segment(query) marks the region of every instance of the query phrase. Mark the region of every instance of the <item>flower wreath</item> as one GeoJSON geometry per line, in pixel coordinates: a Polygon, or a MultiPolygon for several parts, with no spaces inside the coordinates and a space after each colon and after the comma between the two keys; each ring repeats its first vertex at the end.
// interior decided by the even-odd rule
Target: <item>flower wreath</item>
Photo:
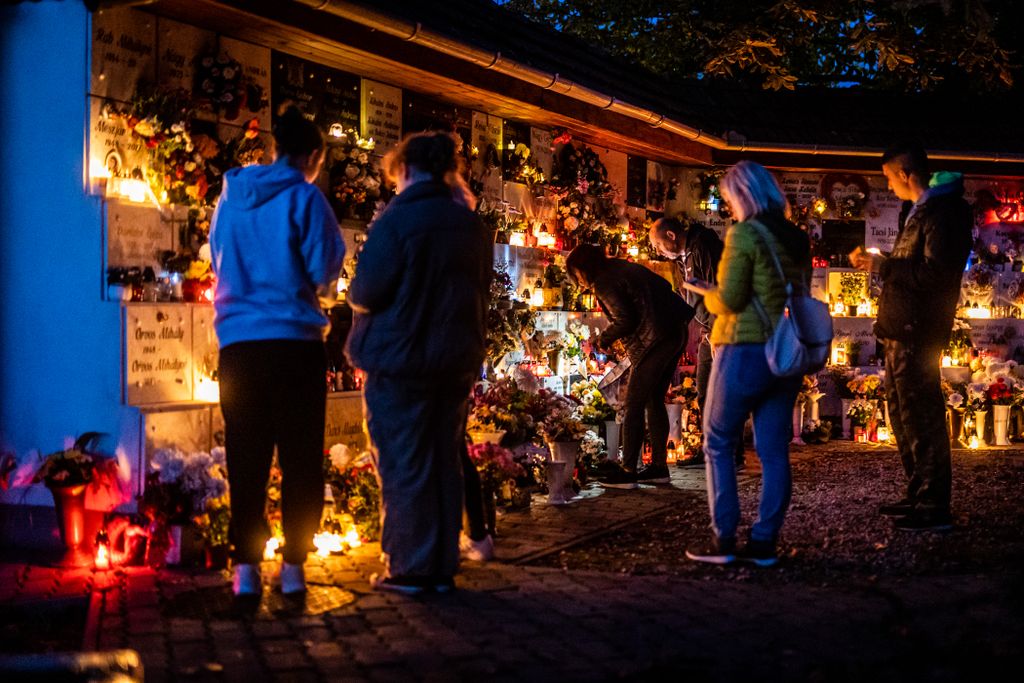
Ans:
{"type": "Polygon", "coordinates": [[[386,201],[391,195],[384,181],[382,174],[371,155],[375,145],[372,139],[362,139],[354,129],[338,133],[333,133],[328,146],[329,174],[329,198],[338,218],[368,221],[373,217],[378,201],[386,201]]]}
{"type": "Polygon", "coordinates": [[[583,144],[578,148],[568,142],[560,150],[550,182],[561,194],[570,194],[576,189],[580,194],[598,197],[608,196],[614,190],[609,182],[606,168],[595,151],[583,144]]]}
{"type": "Polygon", "coordinates": [[[212,203],[213,197],[208,197],[209,186],[218,180],[222,172],[212,161],[220,154],[220,142],[209,134],[194,134],[192,127],[194,103],[188,93],[182,90],[142,89],[134,96],[126,111],[107,110],[108,116],[123,119],[133,136],[142,140],[149,151],[150,161],[147,177],[149,184],[158,200],[192,207],[200,207],[212,203]]]}
{"type": "Polygon", "coordinates": [[[221,112],[225,119],[231,121],[237,119],[244,107],[251,113],[258,112],[267,106],[268,102],[263,88],[245,75],[241,64],[224,51],[216,55],[209,53],[201,57],[198,63],[194,91],[198,101],[202,104],[207,104],[221,112]]]}

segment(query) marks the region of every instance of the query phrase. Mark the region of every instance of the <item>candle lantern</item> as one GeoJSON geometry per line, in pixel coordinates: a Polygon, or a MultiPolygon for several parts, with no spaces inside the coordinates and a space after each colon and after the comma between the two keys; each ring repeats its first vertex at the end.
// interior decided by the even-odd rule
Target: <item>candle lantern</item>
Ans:
{"type": "Polygon", "coordinates": [[[104,571],[111,569],[110,548],[110,544],[107,532],[102,528],[97,534],[95,541],[94,569],[104,571]]]}
{"type": "Polygon", "coordinates": [[[535,282],[532,295],[530,299],[531,305],[537,308],[541,308],[545,305],[543,285],[542,281],[538,278],[535,282]]]}
{"type": "Polygon", "coordinates": [[[878,426],[877,431],[877,440],[884,443],[888,442],[890,438],[889,428],[883,424],[878,426]]]}

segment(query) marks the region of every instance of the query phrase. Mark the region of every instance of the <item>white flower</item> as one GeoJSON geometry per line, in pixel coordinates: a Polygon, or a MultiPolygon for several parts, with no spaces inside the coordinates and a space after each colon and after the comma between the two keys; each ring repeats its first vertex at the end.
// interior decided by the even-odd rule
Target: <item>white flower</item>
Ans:
{"type": "Polygon", "coordinates": [[[226,66],[223,70],[222,74],[225,79],[230,79],[234,78],[235,74],[235,69],[226,66]]]}
{"type": "Polygon", "coordinates": [[[352,461],[353,456],[348,447],[344,444],[339,443],[332,446],[329,450],[329,455],[332,465],[340,471],[344,471],[352,461]]]}
{"type": "Polygon", "coordinates": [[[953,408],[957,408],[961,406],[964,402],[964,398],[959,392],[954,392],[950,394],[947,400],[947,404],[953,408]]]}
{"type": "Polygon", "coordinates": [[[210,453],[210,454],[215,464],[222,466],[226,466],[226,451],[224,447],[218,447],[213,448],[210,453]]]}

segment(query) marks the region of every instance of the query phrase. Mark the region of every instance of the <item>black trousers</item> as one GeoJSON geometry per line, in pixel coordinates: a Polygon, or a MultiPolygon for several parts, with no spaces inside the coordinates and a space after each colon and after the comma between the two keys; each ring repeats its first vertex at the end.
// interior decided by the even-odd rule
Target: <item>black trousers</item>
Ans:
{"type": "Polygon", "coordinates": [[[638,465],[645,435],[644,423],[645,413],[651,440],[652,466],[665,466],[667,462],[667,443],[669,431],[669,423],[664,399],[679,360],[685,348],[685,338],[674,337],[661,340],[652,345],[640,359],[633,362],[627,386],[627,394],[624,404],[623,429],[623,448],[622,465],[626,470],[635,471],[638,465]]]}
{"type": "MultiPolygon", "coordinates": [[[[467,529],[467,534],[473,541],[482,541],[492,530],[487,528],[483,504],[482,482],[479,473],[468,452],[468,445],[465,435],[465,421],[461,429],[463,436],[459,442],[459,451],[464,483],[464,525],[467,529]]],[[[466,414],[468,418],[471,407],[467,402],[466,414]]]]}
{"type": "Polygon", "coordinates": [[[892,340],[883,340],[885,360],[885,387],[891,422],[901,460],[908,480],[907,495],[923,513],[945,513],[949,511],[951,495],[951,461],[950,444],[946,424],[945,402],[942,394],[939,361],[944,345],[923,345],[892,340]]]}
{"type": "Polygon", "coordinates": [[[282,474],[281,493],[282,522],[286,543],[283,553],[285,561],[296,565],[304,562],[320,522],[324,493],[323,451],[326,399],[326,354],[322,341],[269,340],[231,344],[221,350],[219,367],[221,402],[225,423],[225,442],[231,505],[230,539],[234,547],[233,556],[236,563],[259,563],[269,534],[265,518],[266,487],[275,446],[282,474]]]}
{"type": "Polygon", "coordinates": [[[464,489],[460,451],[464,448],[467,399],[476,375],[430,380],[371,374],[367,376],[364,387],[364,409],[371,438],[378,457],[378,468],[381,484],[382,546],[389,576],[452,578],[458,569],[459,551],[458,539],[462,521],[464,489]]]}

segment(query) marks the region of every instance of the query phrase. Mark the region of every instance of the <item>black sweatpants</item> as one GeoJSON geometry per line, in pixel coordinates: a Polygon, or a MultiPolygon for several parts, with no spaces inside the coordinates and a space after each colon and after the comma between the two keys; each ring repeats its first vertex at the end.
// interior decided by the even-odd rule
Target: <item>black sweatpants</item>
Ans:
{"type": "Polygon", "coordinates": [[[284,560],[293,564],[302,564],[312,546],[312,539],[319,525],[324,493],[323,455],[326,397],[326,355],[323,343],[318,341],[270,340],[236,343],[221,349],[219,366],[221,402],[225,423],[225,442],[231,505],[230,539],[234,547],[233,556],[236,563],[259,563],[268,535],[265,513],[266,488],[275,445],[282,473],[281,494],[282,523],[285,537],[284,560]]]}
{"type": "Polygon", "coordinates": [[[652,465],[666,466],[669,425],[664,399],[679,360],[685,348],[686,338],[669,338],[660,340],[650,347],[644,355],[631,366],[624,409],[623,426],[623,448],[622,465],[626,470],[633,471],[637,469],[645,435],[644,422],[645,412],[651,440],[652,465]]]}

